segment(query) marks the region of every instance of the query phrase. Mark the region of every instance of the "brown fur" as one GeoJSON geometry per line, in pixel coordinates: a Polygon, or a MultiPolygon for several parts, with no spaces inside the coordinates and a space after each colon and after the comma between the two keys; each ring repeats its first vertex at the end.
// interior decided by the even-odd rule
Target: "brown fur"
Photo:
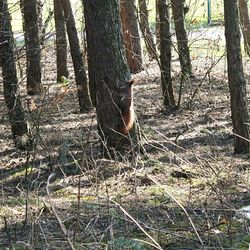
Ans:
{"type": "Polygon", "coordinates": [[[129,110],[125,112],[122,114],[123,118],[123,123],[124,123],[121,129],[121,133],[125,135],[127,135],[129,133],[133,126],[134,122],[134,113],[133,102],[132,104],[129,109],[129,110]]]}
{"type": "Polygon", "coordinates": [[[132,85],[134,84],[134,80],[132,80],[127,83],[128,84],[125,88],[124,86],[124,94],[123,92],[120,102],[121,100],[120,110],[121,108],[122,120],[122,124],[119,132],[125,135],[129,135],[128,134],[132,128],[134,123],[134,118],[135,116],[133,104],[133,98],[132,85]]]}

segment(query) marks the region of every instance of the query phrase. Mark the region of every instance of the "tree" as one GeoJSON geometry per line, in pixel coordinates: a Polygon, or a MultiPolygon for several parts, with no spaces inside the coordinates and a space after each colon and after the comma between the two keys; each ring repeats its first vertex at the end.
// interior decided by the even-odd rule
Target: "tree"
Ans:
{"type": "Polygon", "coordinates": [[[172,82],[171,75],[171,38],[170,27],[169,12],[169,8],[167,4],[167,0],[157,0],[157,7],[159,11],[159,15],[160,41],[160,55],[161,81],[163,96],[164,107],[166,107],[166,108],[175,106],[175,98],[174,98],[172,82]]]}
{"type": "Polygon", "coordinates": [[[37,0],[37,5],[36,3],[37,8],[38,24],[38,29],[40,34],[42,33],[43,23],[43,4],[41,0],[37,0]]]}
{"type": "Polygon", "coordinates": [[[137,19],[134,6],[135,4],[135,0],[122,0],[120,1],[121,9],[121,14],[122,22],[123,34],[124,42],[126,53],[127,60],[131,71],[131,73],[136,73],[142,70],[143,69],[142,64],[142,60],[141,43],[140,39],[137,19]]]}
{"type": "Polygon", "coordinates": [[[159,0],[155,0],[155,8],[156,14],[155,19],[156,25],[155,23],[156,39],[156,48],[159,49],[160,39],[160,26],[159,11],[160,11],[159,6],[159,0]]]}
{"type": "Polygon", "coordinates": [[[51,20],[52,18],[53,20],[54,13],[55,12],[49,9],[48,11],[48,15],[45,20],[42,26],[40,34],[40,42],[42,49],[46,40],[46,34],[47,36],[46,31],[47,29],[51,20]]]}
{"type": "Polygon", "coordinates": [[[148,12],[146,0],[138,0],[139,10],[139,17],[140,23],[139,21],[141,31],[143,35],[145,41],[145,45],[150,57],[150,58],[155,59],[157,56],[156,48],[152,34],[150,30],[148,18],[148,12]]]}
{"type": "Polygon", "coordinates": [[[0,56],[0,64],[2,68],[4,95],[5,100],[8,111],[9,120],[10,122],[14,141],[17,147],[21,148],[25,148],[27,145],[27,141],[28,137],[26,136],[28,132],[27,123],[25,119],[25,116],[20,99],[17,94],[17,87],[18,83],[17,76],[15,61],[14,50],[14,40],[10,21],[10,17],[8,9],[6,0],[0,0],[0,56]]]}
{"type": "Polygon", "coordinates": [[[67,32],[69,40],[70,50],[71,55],[73,63],[78,94],[78,98],[80,107],[80,112],[83,112],[91,110],[92,106],[89,91],[88,83],[85,69],[81,52],[79,40],[76,27],[73,13],[70,2],[69,0],[61,0],[65,18],[66,22],[67,32]]]}
{"type": "Polygon", "coordinates": [[[225,32],[227,54],[228,74],[228,80],[230,92],[231,109],[231,113],[233,126],[233,131],[235,134],[235,142],[234,149],[235,153],[249,152],[249,117],[247,105],[246,88],[246,82],[244,77],[241,54],[240,39],[240,34],[238,12],[237,0],[225,0],[224,3],[225,32]]]}
{"type": "Polygon", "coordinates": [[[249,16],[248,5],[248,1],[246,0],[239,0],[239,7],[241,23],[242,30],[244,41],[245,46],[245,50],[249,56],[250,54],[250,23],[249,16]]]}
{"type": "Polygon", "coordinates": [[[20,4],[23,16],[23,24],[25,41],[26,49],[26,64],[27,86],[27,93],[30,95],[40,94],[42,92],[41,81],[41,58],[40,43],[39,36],[38,21],[37,4],[37,0],[30,0],[28,1],[24,0],[20,0],[20,4]]]}
{"type": "Polygon", "coordinates": [[[65,26],[65,22],[61,0],[54,0],[54,16],[56,32],[56,53],[57,73],[57,82],[61,82],[63,78],[64,77],[68,77],[67,56],[67,42],[65,26]]]}
{"type": "Polygon", "coordinates": [[[187,31],[186,33],[184,18],[184,1],[182,0],[171,0],[172,12],[174,20],[175,26],[176,36],[177,38],[178,52],[182,71],[182,75],[184,78],[192,75],[192,68],[189,49],[188,44],[187,31]]]}
{"type": "Polygon", "coordinates": [[[90,61],[89,70],[95,73],[93,82],[96,92],[96,103],[97,117],[100,137],[109,150],[114,149],[122,151],[130,147],[132,143],[131,138],[135,133],[130,133],[133,126],[133,121],[134,113],[133,106],[132,83],[128,66],[126,61],[123,43],[119,8],[119,4],[117,0],[111,0],[107,1],[99,0],[84,0],[84,9],[86,26],[88,54],[90,61]]]}

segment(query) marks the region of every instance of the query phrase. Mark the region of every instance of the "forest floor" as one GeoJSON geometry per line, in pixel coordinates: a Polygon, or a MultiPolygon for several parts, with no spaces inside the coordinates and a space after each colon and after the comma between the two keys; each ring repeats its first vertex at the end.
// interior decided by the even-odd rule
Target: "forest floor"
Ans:
{"type": "MultiPolygon", "coordinates": [[[[144,71],[133,76],[137,82],[134,88],[134,102],[139,125],[141,129],[144,154],[132,157],[124,156],[122,160],[109,160],[101,157],[94,110],[87,114],[79,114],[72,69],[69,83],[56,84],[54,52],[49,48],[44,50],[43,59],[43,81],[46,90],[44,96],[32,97],[25,96],[25,83],[21,82],[21,94],[30,123],[34,145],[34,151],[22,152],[15,149],[12,140],[1,87],[0,106],[0,176],[1,180],[0,235],[0,249],[165,249],[249,249],[250,239],[250,219],[240,209],[250,205],[250,172],[249,155],[234,155],[229,93],[226,74],[226,62],[223,49],[219,48],[219,43],[209,41],[210,50],[204,50],[204,42],[197,44],[191,52],[194,78],[184,84],[180,109],[172,112],[162,109],[160,82],[160,73],[156,62],[146,62],[144,71]]],[[[176,92],[178,94],[180,78],[178,62],[175,57],[173,61],[173,79],[176,92]]],[[[245,72],[249,72],[249,61],[245,58],[245,72]]],[[[250,91],[249,76],[247,75],[247,91],[250,91]]]]}

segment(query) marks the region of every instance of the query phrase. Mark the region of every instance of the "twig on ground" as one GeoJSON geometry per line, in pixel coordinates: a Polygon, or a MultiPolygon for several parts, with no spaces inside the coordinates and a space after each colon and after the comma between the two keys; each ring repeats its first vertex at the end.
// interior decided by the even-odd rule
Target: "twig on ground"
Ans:
{"type": "MultiPolygon", "coordinates": [[[[138,222],[139,221],[137,221],[119,204],[115,201],[110,198],[110,201],[117,205],[123,213],[131,219],[145,235],[154,243],[152,243],[144,241],[143,242],[148,244],[149,245],[150,245],[156,248],[156,249],[163,250],[163,249],[156,241],[152,236],[148,234],[138,222]]],[[[140,241],[142,242],[143,241],[139,240],[135,239],[135,240],[140,241]]]]}
{"type": "Polygon", "coordinates": [[[172,195],[159,183],[151,176],[149,175],[147,175],[148,178],[164,191],[173,201],[177,203],[179,207],[183,210],[189,220],[192,227],[198,239],[202,246],[204,245],[204,244],[192,220],[184,206],[172,195]]]}
{"type": "Polygon", "coordinates": [[[69,245],[72,250],[75,250],[75,247],[73,245],[67,232],[67,230],[64,225],[56,211],[54,206],[52,202],[49,190],[49,186],[50,180],[54,175],[54,173],[50,174],[50,175],[47,180],[46,188],[46,192],[48,196],[49,203],[51,207],[52,212],[59,224],[62,232],[65,236],[67,241],[69,244],[69,245]]]}

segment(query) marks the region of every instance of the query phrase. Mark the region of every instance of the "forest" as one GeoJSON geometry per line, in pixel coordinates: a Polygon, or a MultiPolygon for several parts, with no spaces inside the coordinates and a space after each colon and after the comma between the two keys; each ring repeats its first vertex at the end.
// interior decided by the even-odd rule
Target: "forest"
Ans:
{"type": "Polygon", "coordinates": [[[250,90],[250,4],[247,0],[17,0],[0,0],[0,249],[21,250],[25,249],[118,250],[190,250],[203,249],[250,250],[250,124],[249,116],[250,90]]]}

